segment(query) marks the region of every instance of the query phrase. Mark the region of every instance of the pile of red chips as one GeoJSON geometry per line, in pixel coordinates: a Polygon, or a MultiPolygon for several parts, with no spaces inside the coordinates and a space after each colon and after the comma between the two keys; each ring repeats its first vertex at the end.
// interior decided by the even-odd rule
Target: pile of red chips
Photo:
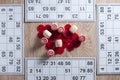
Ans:
{"type": "Polygon", "coordinates": [[[85,36],[81,35],[80,37],[75,31],[74,33],[70,32],[69,28],[70,29],[72,25],[68,24],[67,24],[63,27],[58,27],[57,24],[53,24],[49,25],[50,24],[45,25],[41,24],[37,27],[38,34],[38,38],[40,38],[41,42],[41,43],[45,44],[45,48],[48,50],[47,54],[48,56],[52,56],[58,54],[63,54],[65,47],[67,51],[71,51],[80,46],[81,44],[81,42],[85,41],[85,36]],[[61,40],[62,42],[62,46],[58,47],[56,47],[55,42],[57,40],[61,40]],[[49,31],[51,34],[49,37],[44,36],[44,32],[45,30],[49,31]]]}

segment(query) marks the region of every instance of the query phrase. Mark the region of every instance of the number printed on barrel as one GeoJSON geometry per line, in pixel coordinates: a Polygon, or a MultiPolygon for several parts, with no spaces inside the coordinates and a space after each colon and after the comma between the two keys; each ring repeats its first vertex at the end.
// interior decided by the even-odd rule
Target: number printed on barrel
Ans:
{"type": "Polygon", "coordinates": [[[23,20],[22,5],[13,5],[9,4],[11,5],[0,5],[0,75],[2,74],[9,75],[13,75],[13,74],[17,75],[22,74],[24,73],[23,68],[23,61],[24,63],[23,58],[24,60],[23,55],[23,20]]]}
{"type": "Polygon", "coordinates": [[[95,59],[93,58],[48,58],[50,59],[43,58],[39,59],[33,58],[30,58],[26,59],[26,70],[25,74],[26,80],[96,80],[95,78],[96,73],[95,66],[95,59]]]}
{"type": "Polygon", "coordinates": [[[97,23],[98,31],[97,29],[98,33],[98,73],[101,74],[119,74],[120,72],[120,9],[119,11],[120,5],[98,5],[97,8],[97,17],[98,21],[97,23]]]}
{"type": "Polygon", "coordinates": [[[94,4],[95,4],[94,2],[96,1],[92,0],[25,0],[25,17],[26,15],[25,20],[27,22],[44,22],[48,21],[46,22],[62,21],[93,21],[95,20],[94,13],[94,6],[95,8],[94,4]]]}

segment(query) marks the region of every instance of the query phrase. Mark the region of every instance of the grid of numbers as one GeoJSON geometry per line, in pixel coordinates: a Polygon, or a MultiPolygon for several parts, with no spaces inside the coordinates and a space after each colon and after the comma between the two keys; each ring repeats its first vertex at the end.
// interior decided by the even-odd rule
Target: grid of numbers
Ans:
{"type": "Polygon", "coordinates": [[[24,60],[23,53],[23,14],[22,5],[0,5],[0,75],[4,74],[11,75],[15,74],[15,75],[19,74],[23,74],[23,58],[24,60]]]}
{"type": "Polygon", "coordinates": [[[25,69],[26,67],[25,78],[27,80],[96,80],[95,78],[96,74],[95,67],[95,59],[93,58],[48,58],[50,59],[42,58],[38,59],[34,58],[29,58],[24,62],[26,62],[26,66],[25,69]]]}
{"type": "Polygon", "coordinates": [[[98,17],[97,23],[98,31],[97,29],[98,33],[98,73],[101,74],[119,74],[120,72],[120,12],[119,8],[120,10],[120,5],[98,5],[97,8],[97,19],[98,17]]]}
{"type": "Polygon", "coordinates": [[[94,0],[25,0],[25,9],[26,7],[25,12],[26,10],[25,15],[26,17],[25,18],[26,22],[44,22],[48,21],[46,22],[61,21],[94,21],[95,17],[94,19],[94,0]]]}

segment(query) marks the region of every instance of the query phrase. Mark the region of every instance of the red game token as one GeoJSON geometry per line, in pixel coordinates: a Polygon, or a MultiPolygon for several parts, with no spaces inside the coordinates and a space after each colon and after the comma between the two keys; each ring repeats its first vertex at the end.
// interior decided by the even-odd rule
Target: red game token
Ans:
{"type": "Polygon", "coordinates": [[[47,55],[50,56],[54,56],[55,54],[54,50],[50,49],[49,51],[48,49],[47,55]]]}
{"type": "Polygon", "coordinates": [[[40,32],[39,31],[37,35],[39,39],[40,37],[40,40],[43,36],[44,38],[43,33],[40,32]]]}
{"type": "Polygon", "coordinates": [[[46,26],[45,24],[45,29],[50,30],[51,29],[51,25],[47,24],[46,26]]]}
{"type": "Polygon", "coordinates": [[[65,28],[63,33],[64,37],[69,38],[67,37],[71,37],[72,34],[69,30],[71,26],[70,24],[67,24],[63,27],[65,28]]]}
{"type": "Polygon", "coordinates": [[[41,38],[41,43],[46,44],[48,43],[48,39],[46,37],[42,37],[44,38],[41,38]]]}
{"type": "Polygon", "coordinates": [[[53,40],[49,40],[48,38],[48,42],[45,47],[46,47],[47,50],[52,49],[53,49],[55,45],[53,40]]]}
{"type": "Polygon", "coordinates": [[[71,25],[70,24],[66,24],[65,27],[66,30],[68,31],[70,29],[71,25]]]}
{"type": "Polygon", "coordinates": [[[69,42],[66,43],[66,47],[67,51],[72,51],[74,49],[74,45],[72,44],[72,40],[66,40],[69,42]]]}
{"type": "Polygon", "coordinates": [[[53,24],[52,23],[51,28],[53,31],[58,29],[58,28],[57,24],[53,24]]]}
{"type": "Polygon", "coordinates": [[[67,48],[67,51],[71,52],[74,48],[71,44],[70,46],[67,46],[66,50],[67,48]]]}
{"type": "Polygon", "coordinates": [[[44,29],[45,31],[45,29],[44,25],[40,24],[39,26],[38,24],[37,31],[38,31],[42,32],[44,29]]]}
{"type": "Polygon", "coordinates": [[[64,32],[64,28],[63,27],[59,27],[58,30],[59,34],[60,33],[64,32]]]}
{"type": "Polygon", "coordinates": [[[76,33],[73,33],[72,38],[72,40],[77,40],[79,37],[80,36],[76,33]]]}
{"type": "Polygon", "coordinates": [[[74,48],[76,48],[80,46],[81,45],[81,41],[79,40],[75,40],[77,41],[72,42],[74,48]]]}
{"type": "Polygon", "coordinates": [[[62,54],[64,51],[64,47],[58,47],[60,48],[56,48],[54,49],[55,53],[56,54],[62,54]]]}
{"type": "Polygon", "coordinates": [[[81,35],[79,38],[79,39],[81,42],[85,41],[85,36],[81,35]]]}

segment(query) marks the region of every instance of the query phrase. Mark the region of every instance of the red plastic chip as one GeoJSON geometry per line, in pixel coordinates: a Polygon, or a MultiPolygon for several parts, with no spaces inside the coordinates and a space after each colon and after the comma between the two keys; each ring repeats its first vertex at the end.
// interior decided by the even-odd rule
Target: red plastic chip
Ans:
{"type": "Polygon", "coordinates": [[[54,50],[50,49],[49,51],[48,49],[47,55],[50,57],[55,55],[55,54],[54,50]]]}
{"type": "Polygon", "coordinates": [[[42,37],[44,38],[41,38],[41,43],[46,44],[48,43],[48,39],[46,37],[42,37]]]}
{"type": "Polygon", "coordinates": [[[48,40],[48,42],[45,47],[46,47],[47,50],[52,49],[53,49],[55,44],[54,43],[52,40],[48,40]]]}
{"type": "Polygon", "coordinates": [[[45,30],[45,29],[44,25],[40,24],[37,28],[37,31],[41,31],[41,32],[45,30]]]}
{"type": "Polygon", "coordinates": [[[83,35],[79,37],[79,39],[81,42],[85,41],[85,35],[84,37],[83,35]]]}
{"type": "Polygon", "coordinates": [[[58,47],[60,48],[55,48],[54,50],[56,55],[57,54],[62,54],[64,52],[64,48],[62,47],[58,47]]]}

